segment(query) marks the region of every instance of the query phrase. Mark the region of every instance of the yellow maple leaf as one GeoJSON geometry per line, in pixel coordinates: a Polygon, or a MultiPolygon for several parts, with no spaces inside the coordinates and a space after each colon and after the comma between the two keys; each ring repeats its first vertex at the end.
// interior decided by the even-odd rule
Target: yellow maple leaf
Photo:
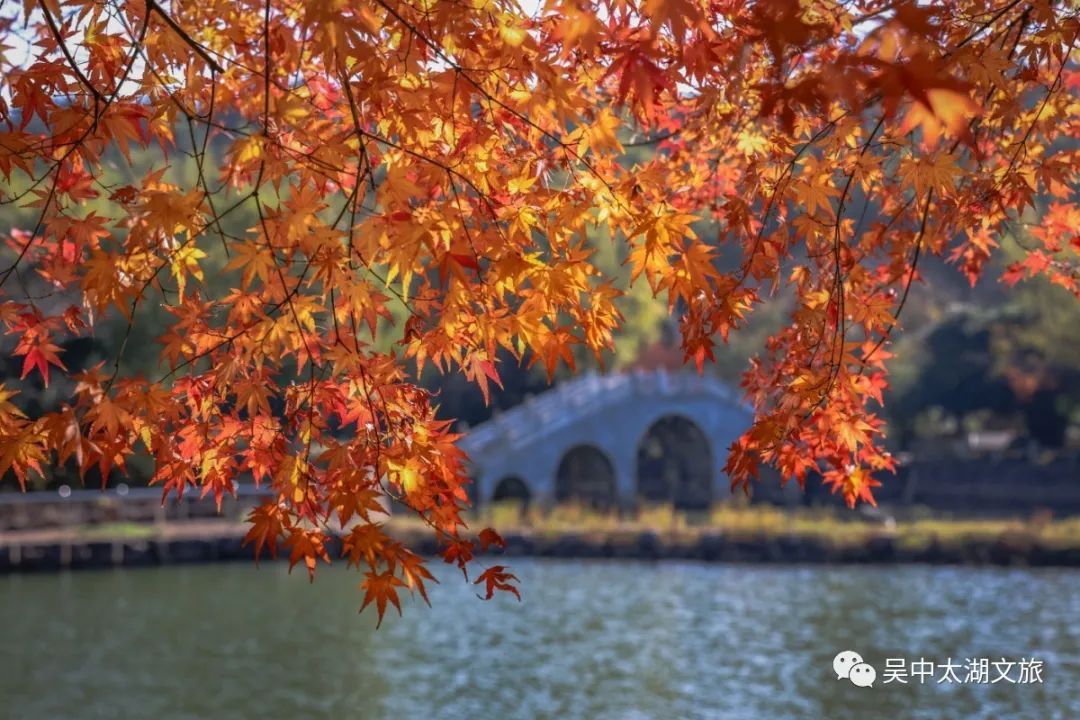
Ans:
{"type": "Polygon", "coordinates": [[[947,88],[931,88],[925,92],[929,105],[920,100],[914,101],[901,126],[900,133],[904,134],[916,128],[922,128],[924,142],[931,147],[935,146],[943,133],[956,138],[963,133],[969,120],[979,114],[982,109],[967,94],[947,88]]]}
{"type": "Polygon", "coordinates": [[[207,257],[205,252],[193,246],[186,246],[177,250],[173,255],[171,261],[171,273],[177,282],[179,296],[183,300],[188,274],[200,281],[204,278],[202,270],[198,264],[198,260],[207,257]]]}

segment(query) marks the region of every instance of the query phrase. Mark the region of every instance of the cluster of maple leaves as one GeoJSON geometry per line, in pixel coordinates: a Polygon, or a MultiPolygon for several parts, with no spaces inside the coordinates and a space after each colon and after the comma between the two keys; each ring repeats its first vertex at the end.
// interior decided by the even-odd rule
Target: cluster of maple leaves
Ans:
{"type": "MultiPolygon", "coordinates": [[[[764,462],[801,483],[815,471],[850,503],[872,500],[877,474],[895,465],[881,446],[886,349],[924,254],[944,255],[975,281],[1004,233],[1028,251],[1005,275],[1009,282],[1039,274],[1079,295],[1076,189],[1078,170],[1078,9],[1068,1],[952,0],[924,5],[902,0],[549,0],[532,13],[511,0],[232,0],[117,2],[113,0],[27,0],[0,13],[0,203],[34,211],[29,227],[2,228],[6,247],[0,259],[0,319],[27,378],[66,372],[60,345],[113,315],[133,327],[145,305],[165,307],[160,376],[126,376],[117,361],[70,374],[71,396],[58,407],[32,416],[18,404],[19,382],[0,385],[0,471],[19,478],[69,463],[107,479],[139,452],[150,455],[163,492],[225,496],[245,477],[271,486],[275,497],[252,513],[249,538],[258,553],[283,547],[313,574],[336,532],[380,616],[405,587],[427,599],[425,562],[382,531],[386,498],[401,501],[433,528],[447,560],[468,571],[475,553],[501,541],[492,530],[470,537],[465,527],[467,460],[412,373],[428,364],[463,372],[485,392],[500,381],[495,357],[502,349],[552,372],[580,346],[599,354],[611,347],[622,289],[593,266],[587,233],[601,231],[627,247],[633,276],[667,298],[679,321],[686,357],[700,368],[764,297],[788,286],[797,298],[789,321],[752,362],[743,382],[756,411],[753,425],[732,447],[727,468],[733,485],[747,485],[764,462]],[[132,148],[161,157],[154,169],[136,172],[132,148]],[[172,157],[195,163],[194,180],[167,172],[172,157]],[[214,297],[207,272],[225,277],[229,292],[214,297]],[[387,329],[393,303],[408,311],[404,325],[387,329]],[[379,332],[395,332],[395,351],[376,349],[379,332]],[[644,160],[629,162],[627,146],[651,147],[644,160]],[[719,261],[733,247],[741,259],[734,271],[719,261]],[[256,220],[239,231],[230,220],[245,213],[256,220]]],[[[476,578],[487,593],[516,589],[506,568],[493,565],[476,578]]]]}

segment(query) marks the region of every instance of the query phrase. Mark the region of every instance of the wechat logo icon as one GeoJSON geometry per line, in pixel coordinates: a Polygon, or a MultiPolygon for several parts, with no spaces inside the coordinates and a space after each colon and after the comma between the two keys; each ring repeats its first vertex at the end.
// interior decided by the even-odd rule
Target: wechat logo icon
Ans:
{"type": "Polygon", "coordinates": [[[847,679],[857,686],[862,687],[872,687],[876,677],[876,671],[874,667],[864,661],[860,654],[850,649],[839,653],[834,657],[833,668],[838,680],[847,679]]]}

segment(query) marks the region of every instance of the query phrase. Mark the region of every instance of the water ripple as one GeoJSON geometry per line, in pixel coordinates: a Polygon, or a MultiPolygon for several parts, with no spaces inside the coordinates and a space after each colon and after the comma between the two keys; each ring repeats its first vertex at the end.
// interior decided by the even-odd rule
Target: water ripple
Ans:
{"type": "Polygon", "coordinates": [[[523,579],[524,600],[479,601],[455,573],[444,569],[430,609],[414,603],[375,632],[371,615],[356,616],[358,577],[339,569],[323,572],[314,586],[276,565],[187,567],[0,578],[0,612],[5,624],[0,654],[0,716],[21,720],[148,718],[532,718],[642,719],[873,718],[1080,718],[1080,574],[1074,571],[899,567],[791,567],[520,560],[512,568],[523,579]],[[1046,663],[1043,685],[881,685],[884,657],[961,661],[968,657],[1038,657],[1046,663]],[[832,656],[850,647],[878,666],[878,685],[870,690],[837,681],[831,671],[832,656]]]}

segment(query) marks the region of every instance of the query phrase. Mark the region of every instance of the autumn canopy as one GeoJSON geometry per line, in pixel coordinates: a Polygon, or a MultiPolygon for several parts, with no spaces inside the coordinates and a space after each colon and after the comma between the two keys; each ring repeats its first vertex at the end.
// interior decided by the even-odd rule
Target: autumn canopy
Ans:
{"type": "MultiPolygon", "coordinates": [[[[1015,236],[1026,254],[1005,273],[1007,283],[1040,274],[1078,294],[1080,74],[1074,53],[1080,30],[1075,3],[1038,0],[948,0],[928,4],[877,0],[548,0],[539,6],[506,0],[71,0],[0,5],[0,203],[24,212],[25,226],[0,228],[0,319],[23,378],[0,386],[0,470],[23,481],[65,464],[107,480],[141,454],[152,458],[153,479],[166,493],[199,492],[221,497],[247,478],[271,486],[277,498],[254,512],[250,537],[258,550],[283,548],[312,571],[326,555],[330,524],[344,526],[347,559],[366,572],[367,599],[384,609],[404,587],[424,594],[425,563],[385,535],[374,520],[387,493],[422,515],[440,538],[446,559],[466,569],[477,548],[463,529],[467,461],[415,374],[426,365],[462,372],[485,392],[498,383],[500,351],[555,372],[582,348],[601,354],[611,345],[623,286],[596,270],[586,232],[600,232],[626,248],[632,277],[669,301],[688,361],[700,368],[770,293],[793,292],[795,309],[745,375],[744,388],[757,413],[753,425],[731,449],[727,469],[734,485],[750,483],[764,464],[800,482],[813,471],[851,503],[866,501],[895,462],[881,447],[882,422],[876,413],[885,387],[889,342],[909,292],[918,293],[920,256],[941,255],[974,282],[1004,235],[1015,236]],[[114,318],[129,331],[158,312],[161,368],[151,377],[121,372],[121,358],[69,374],[60,344],[114,318]],[[19,390],[40,382],[67,383],[63,402],[46,410],[23,405],[19,390]],[[407,309],[407,320],[390,325],[391,306],[407,309]]],[[[501,566],[480,575],[487,592],[511,587],[501,566]]],[[[475,545],[499,542],[485,531],[475,545]]]]}

